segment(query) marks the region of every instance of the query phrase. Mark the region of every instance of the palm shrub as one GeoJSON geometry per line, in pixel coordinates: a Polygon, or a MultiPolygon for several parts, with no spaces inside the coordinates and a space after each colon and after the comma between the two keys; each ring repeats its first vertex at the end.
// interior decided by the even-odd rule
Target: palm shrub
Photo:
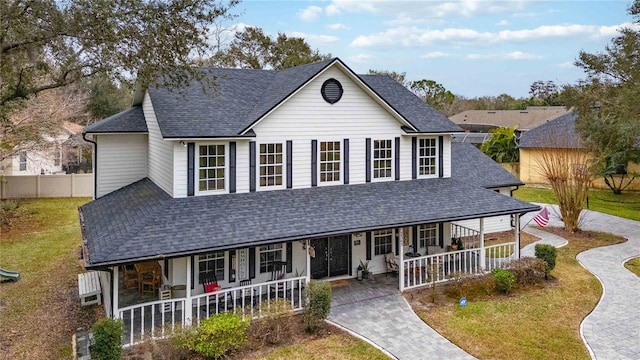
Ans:
{"type": "Polygon", "coordinates": [[[97,360],[116,360],[120,359],[122,351],[122,346],[123,324],[122,320],[117,320],[109,318],[105,318],[95,323],[93,327],[93,343],[90,347],[91,357],[97,360]]]}
{"type": "Polygon", "coordinates": [[[304,320],[307,331],[315,331],[321,322],[326,319],[330,311],[331,303],[331,288],[329,283],[325,281],[321,281],[311,280],[308,285],[306,290],[307,292],[307,303],[304,312],[304,320]]]}
{"type": "Polygon", "coordinates": [[[490,157],[495,161],[499,163],[504,163],[519,162],[519,151],[515,136],[515,132],[516,126],[512,127],[502,127],[490,130],[492,137],[481,145],[481,151],[490,157]]]}
{"type": "Polygon", "coordinates": [[[545,261],[545,279],[547,279],[549,272],[555,268],[557,254],[557,250],[554,246],[546,244],[537,244],[535,247],[535,254],[536,258],[539,258],[545,261]]]}

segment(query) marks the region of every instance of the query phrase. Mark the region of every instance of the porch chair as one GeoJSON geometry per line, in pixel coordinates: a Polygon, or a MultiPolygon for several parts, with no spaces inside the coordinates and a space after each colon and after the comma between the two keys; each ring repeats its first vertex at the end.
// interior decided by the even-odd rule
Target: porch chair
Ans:
{"type": "Polygon", "coordinates": [[[162,272],[157,270],[153,270],[155,271],[143,273],[140,280],[140,288],[142,294],[155,294],[159,287],[160,289],[162,272]]]}
{"type": "MultiPolygon", "coordinates": [[[[248,293],[245,289],[244,296],[245,298],[249,298],[252,306],[255,306],[257,302],[256,301],[256,290],[255,288],[251,288],[248,293]]],[[[245,286],[252,285],[252,280],[250,279],[246,279],[244,280],[240,280],[239,285],[241,287],[245,286]]],[[[246,300],[245,303],[246,305],[246,300]]]]}
{"type": "Polygon", "coordinates": [[[134,265],[122,265],[123,283],[123,289],[134,288],[138,288],[138,283],[139,275],[134,265]]]}
{"type": "Polygon", "coordinates": [[[221,287],[218,283],[217,278],[214,271],[210,271],[200,278],[200,282],[203,284],[204,292],[207,293],[213,292],[217,291],[221,289],[221,287]]]}
{"type": "Polygon", "coordinates": [[[387,276],[389,272],[393,272],[398,273],[399,271],[399,266],[395,257],[395,253],[391,252],[384,255],[385,257],[385,263],[386,269],[385,276],[387,276]]]}
{"type": "MultiPolygon", "coordinates": [[[[271,281],[281,280],[284,278],[286,271],[286,267],[287,263],[283,261],[274,261],[272,265],[271,277],[271,281]]],[[[275,292],[277,298],[279,293],[283,293],[283,296],[286,288],[285,283],[278,283],[274,284],[271,284],[270,287],[271,292],[275,292]]]]}

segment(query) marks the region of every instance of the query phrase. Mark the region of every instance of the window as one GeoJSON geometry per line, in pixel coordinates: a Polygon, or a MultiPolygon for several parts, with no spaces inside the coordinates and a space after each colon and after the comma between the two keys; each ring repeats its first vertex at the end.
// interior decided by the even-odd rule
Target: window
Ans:
{"type": "Polygon", "coordinates": [[[274,144],[260,144],[260,165],[259,182],[261,187],[272,186],[281,186],[283,183],[283,162],[282,143],[278,143],[274,144]]]}
{"type": "Polygon", "coordinates": [[[419,176],[428,176],[437,174],[437,161],[436,138],[430,138],[428,139],[419,139],[418,156],[418,164],[419,176]]]}
{"type": "Polygon", "coordinates": [[[320,182],[327,182],[340,181],[340,172],[341,160],[340,141],[331,142],[320,142],[320,182]]]}
{"type": "Polygon", "coordinates": [[[206,145],[204,146],[199,146],[199,191],[225,190],[225,145],[206,145]]]}
{"type": "Polygon", "coordinates": [[[23,151],[19,153],[19,170],[22,171],[26,171],[27,167],[27,156],[25,151],[23,151]]]}
{"type": "Polygon", "coordinates": [[[54,151],[53,158],[54,156],[54,166],[60,166],[61,162],[61,150],[56,148],[54,151]]]}
{"type": "Polygon", "coordinates": [[[373,178],[392,178],[392,140],[374,140],[373,145],[373,178]]]}
{"type": "Polygon", "coordinates": [[[437,224],[428,224],[426,225],[420,225],[418,228],[418,233],[419,247],[424,248],[428,246],[437,246],[437,224]]]}
{"type": "Polygon", "coordinates": [[[282,244],[271,244],[259,247],[260,257],[260,273],[264,273],[271,272],[273,268],[273,263],[278,261],[282,261],[282,244]]]}
{"type": "Polygon", "coordinates": [[[211,272],[215,272],[216,277],[218,281],[224,280],[225,251],[216,251],[216,252],[205,254],[199,256],[199,271],[199,279],[204,279],[206,274],[211,272]]]}
{"type": "Polygon", "coordinates": [[[374,247],[375,255],[383,255],[392,252],[393,230],[389,229],[387,230],[378,230],[373,232],[374,243],[374,247]]]}

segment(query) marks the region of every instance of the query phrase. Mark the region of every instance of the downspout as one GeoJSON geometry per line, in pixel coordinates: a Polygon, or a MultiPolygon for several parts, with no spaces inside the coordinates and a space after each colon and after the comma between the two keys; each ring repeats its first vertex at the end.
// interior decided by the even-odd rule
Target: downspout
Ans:
{"type": "Polygon", "coordinates": [[[109,287],[110,289],[110,307],[111,313],[107,314],[110,318],[114,319],[114,300],[113,275],[113,271],[111,268],[107,268],[107,271],[109,274],[111,286],[109,287]]]}
{"type": "Polygon", "coordinates": [[[93,163],[93,168],[94,188],[93,199],[95,200],[97,196],[97,151],[98,149],[97,142],[90,140],[86,138],[86,132],[83,132],[82,136],[84,140],[93,144],[94,146],[93,159],[92,157],[93,163]]]}
{"type": "Polygon", "coordinates": [[[516,185],[514,190],[513,186],[512,188],[511,186],[510,193],[510,197],[514,198],[513,197],[513,193],[519,189],[519,185],[516,185]]]}

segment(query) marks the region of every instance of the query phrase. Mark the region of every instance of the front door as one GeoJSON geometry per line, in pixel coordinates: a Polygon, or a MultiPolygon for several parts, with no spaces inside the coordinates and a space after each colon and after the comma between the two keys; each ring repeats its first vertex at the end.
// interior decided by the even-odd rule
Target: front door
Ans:
{"type": "Polygon", "coordinates": [[[315,279],[345,275],[349,273],[349,262],[351,255],[350,239],[349,235],[315,239],[311,239],[311,246],[314,248],[315,256],[311,258],[311,277],[315,279]]]}

